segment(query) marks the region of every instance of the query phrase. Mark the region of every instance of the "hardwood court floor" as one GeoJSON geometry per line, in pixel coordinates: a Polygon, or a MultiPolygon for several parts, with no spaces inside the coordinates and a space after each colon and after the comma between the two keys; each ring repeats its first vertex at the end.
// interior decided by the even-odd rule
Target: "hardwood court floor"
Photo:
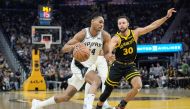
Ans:
{"type": "MultiPolygon", "coordinates": [[[[178,89],[142,89],[142,90],[137,96],[134,100],[129,103],[126,109],[190,109],[190,90],[178,89]]],[[[31,107],[31,101],[33,98],[44,99],[50,97],[55,94],[65,93],[63,92],[65,91],[46,91],[32,92],[34,91],[26,92],[20,91],[14,92],[16,91],[13,91],[9,92],[0,92],[0,109],[30,109],[31,107]]],[[[50,106],[44,109],[82,109],[83,99],[83,92],[78,92],[70,102],[58,104],[56,105],[50,106]]],[[[120,89],[116,90],[115,90],[109,99],[109,103],[113,106],[117,105],[117,104],[120,100],[128,91],[129,90],[120,89]]],[[[96,98],[94,105],[96,104],[97,100],[96,98]]],[[[97,96],[98,97],[100,93],[98,93],[97,96]]]]}

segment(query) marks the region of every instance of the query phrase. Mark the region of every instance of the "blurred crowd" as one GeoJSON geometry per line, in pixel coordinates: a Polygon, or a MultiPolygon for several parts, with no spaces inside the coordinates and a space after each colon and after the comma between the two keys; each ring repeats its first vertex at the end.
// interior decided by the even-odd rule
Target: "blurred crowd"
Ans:
{"type": "MultiPolygon", "coordinates": [[[[190,38],[189,33],[190,35],[189,29],[190,31],[190,16],[188,14],[186,15],[181,19],[183,19],[180,23],[179,28],[178,26],[178,30],[174,31],[173,32],[173,36],[170,41],[171,42],[175,42],[173,43],[178,42],[183,42],[188,46],[188,50],[190,50],[190,44],[189,46],[190,40],[189,36],[190,38]]],[[[190,13],[190,8],[187,8],[186,11],[188,13],[190,13]]]]}
{"type": "Polygon", "coordinates": [[[6,60],[0,51],[0,91],[6,91],[14,89],[14,90],[18,90],[20,87],[20,80],[21,74],[18,72],[12,72],[8,65],[6,60]]]}
{"type": "MultiPolygon", "coordinates": [[[[147,68],[147,66],[142,67],[141,66],[139,70],[141,73],[143,84],[144,88],[149,87],[157,88],[155,87],[162,88],[168,87],[172,88],[176,88],[178,87],[185,88],[190,88],[189,84],[190,80],[189,78],[190,76],[190,68],[188,63],[186,62],[188,61],[182,60],[184,61],[180,61],[177,66],[174,66],[170,65],[167,67],[160,65],[160,63],[156,63],[156,66],[155,64],[151,64],[151,67],[147,68]]],[[[190,55],[189,56],[190,58],[190,55]]]]}

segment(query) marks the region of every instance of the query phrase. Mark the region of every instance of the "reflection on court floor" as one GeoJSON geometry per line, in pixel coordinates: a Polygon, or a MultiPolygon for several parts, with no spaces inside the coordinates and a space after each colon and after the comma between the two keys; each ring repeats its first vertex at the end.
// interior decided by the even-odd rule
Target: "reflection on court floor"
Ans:
{"type": "MultiPolygon", "coordinates": [[[[137,96],[135,99],[128,103],[127,109],[190,109],[190,102],[189,104],[190,98],[190,90],[178,89],[143,89],[137,96]]],[[[16,92],[13,91],[9,92],[1,92],[0,95],[0,105],[1,105],[0,109],[30,109],[31,107],[31,102],[33,98],[36,98],[42,100],[50,97],[54,95],[55,94],[60,94],[65,92],[63,91],[44,91],[34,92],[30,91],[28,92],[20,91],[16,92]]],[[[58,105],[53,105],[46,108],[44,109],[82,109],[83,101],[83,96],[84,96],[83,92],[79,92],[72,98],[70,102],[57,104],[58,105]]],[[[113,106],[116,106],[119,101],[125,96],[128,91],[129,90],[115,90],[114,91],[109,99],[109,103],[113,106]]],[[[100,94],[98,92],[95,100],[94,105],[95,106],[97,101],[100,94]]]]}

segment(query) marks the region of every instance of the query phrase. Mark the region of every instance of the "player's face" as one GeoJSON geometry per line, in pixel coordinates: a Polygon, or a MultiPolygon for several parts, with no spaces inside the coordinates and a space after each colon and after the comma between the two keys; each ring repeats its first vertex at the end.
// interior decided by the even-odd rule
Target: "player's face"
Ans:
{"type": "Polygon", "coordinates": [[[99,16],[101,17],[98,17],[92,20],[92,24],[93,28],[97,31],[101,31],[104,27],[104,21],[103,17],[99,16]]]}
{"type": "Polygon", "coordinates": [[[121,32],[125,32],[128,28],[129,23],[128,23],[127,19],[123,18],[119,18],[121,19],[118,19],[118,27],[121,32]]]}

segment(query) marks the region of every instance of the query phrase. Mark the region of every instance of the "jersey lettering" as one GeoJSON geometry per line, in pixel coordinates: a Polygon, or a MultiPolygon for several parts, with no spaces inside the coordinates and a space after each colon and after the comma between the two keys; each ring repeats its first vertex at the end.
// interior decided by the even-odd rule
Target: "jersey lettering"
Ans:
{"type": "Polygon", "coordinates": [[[95,46],[96,47],[101,47],[103,45],[101,43],[95,42],[85,42],[84,44],[89,47],[95,46]]]}

